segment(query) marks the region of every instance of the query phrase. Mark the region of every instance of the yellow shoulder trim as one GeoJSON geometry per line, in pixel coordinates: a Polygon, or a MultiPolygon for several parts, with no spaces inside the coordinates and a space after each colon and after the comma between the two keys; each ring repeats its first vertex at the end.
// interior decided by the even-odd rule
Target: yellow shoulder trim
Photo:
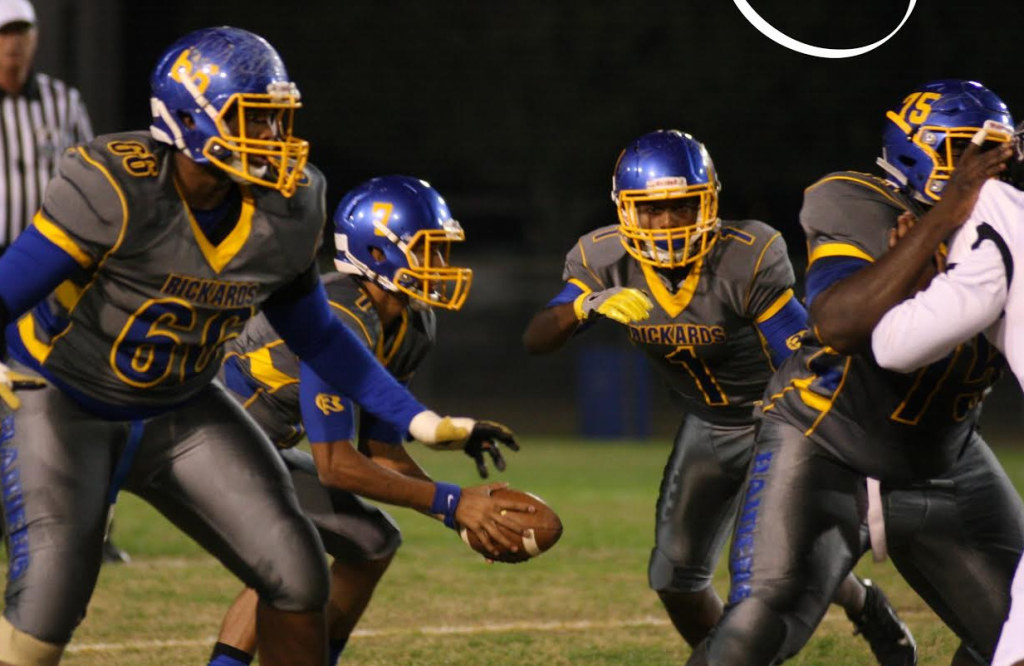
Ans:
{"type": "Polygon", "coordinates": [[[591,237],[591,242],[597,243],[608,239],[614,237],[618,236],[619,232],[618,227],[593,234],[591,237]]]}
{"type": "Polygon", "coordinates": [[[866,174],[863,179],[852,175],[836,175],[827,177],[822,179],[805,189],[805,194],[827,182],[844,180],[858,184],[882,194],[886,198],[897,206],[905,210],[909,210],[907,206],[893,195],[889,190],[875,182],[870,181],[871,176],[866,174]]]}
{"type": "Polygon", "coordinates": [[[346,314],[354,320],[361,330],[366,340],[367,346],[374,347],[374,342],[368,330],[359,317],[355,315],[352,311],[333,300],[329,300],[329,304],[334,308],[346,314]]]}
{"type": "Polygon", "coordinates": [[[603,288],[605,286],[603,282],[593,271],[589,266],[587,262],[586,255],[583,246],[582,239],[578,242],[583,267],[587,270],[599,285],[603,288]]]}
{"type": "Polygon", "coordinates": [[[788,289],[781,295],[770,305],[755,319],[755,323],[760,324],[772,318],[794,297],[794,293],[792,289],[788,289]]]}
{"type": "Polygon", "coordinates": [[[673,294],[666,288],[661,279],[654,269],[646,264],[640,264],[650,292],[662,308],[670,317],[675,318],[688,306],[696,290],[700,279],[703,262],[697,262],[677,292],[673,294]]]}
{"type": "Polygon", "coordinates": [[[753,235],[736,227],[728,226],[722,227],[721,236],[726,239],[734,239],[741,242],[746,245],[753,245],[757,238],[753,235]]]}
{"type": "Polygon", "coordinates": [[[218,275],[222,270],[238,253],[244,245],[251,232],[253,215],[255,211],[255,205],[250,188],[244,185],[240,185],[242,196],[241,209],[238,220],[232,230],[218,245],[214,246],[203,233],[186,201],[178,183],[175,178],[174,184],[185,210],[194,236],[201,251],[209,264],[218,275]]]}
{"type": "Polygon", "coordinates": [[[873,257],[854,245],[848,243],[834,242],[820,244],[811,251],[808,262],[809,266],[821,258],[829,257],[842,256],[861,259],[871,263],[875,261],[873,257]]]}
{"type": "Polygon", "coordinates": [[[126,198],[123,191],[118,183],[110,173],[108,169],[89,155],[84,146],[80,146],[76,149],[84,160],[102,173],[111,185],[119,199],[122,210],[122,225],[117,239],[115,243],[107,252],[100,261],[98,267],[103,265],[107,258],[119,248],[124,239],[127,226],[129,219],[129,211],[126,198]]]}
{"type": "Polygon", "coordinates": [[[759,270],[768,249],[777,239],[781,238],[781,232],[776,232],[765,244],[760,253],[755,263],[747,289],[747,293],[744,302],[743,309],[745,313],[748,309],[753,287],[759,270]]]}
{"type": "Polygon", "coordinates": [[[60,227],[48,219],[39,210],[33,218],[33,226],[46,238],[69,255],[84,269],[88,269],[93,263],[92,257],[78,246],[76,242],[60,227]]]}

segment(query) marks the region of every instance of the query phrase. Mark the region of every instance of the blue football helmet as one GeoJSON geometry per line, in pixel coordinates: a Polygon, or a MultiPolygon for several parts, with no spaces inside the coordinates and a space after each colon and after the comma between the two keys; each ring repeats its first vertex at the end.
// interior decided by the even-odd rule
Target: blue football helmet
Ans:
{"type": "Polygon", "coordinates": [[[162,55],[151,76],[152,135],[158,140],[173,145],[199,164],[212,164],[225,171],[237,182],[251,182],[276,189],[287,197],[293,194],[301,178],[308,156],[309,144],[292,136],[294,112],[301,107],[299,90],[289,79],[281,58],[266,40],[248,31],[231,27],[199,29],[178,40],[162,55]],[[247,118],[269,117],[273,132],[271,139],[247,136],[247,118]]]}
{"type": "Polygon", "coordinates": [[[710,251],[717,239],[720,222],[718,215],[718,196],[721,187],[711,158],[705,146],[688,134],[675,130],[659,130],[644,135],[630,143],[620,154],[613,175],[611,196],[617,206],[621,241],[627,252],[635,259],[645,264],[665,268],[676,268],[696,263],[710,251]],[[655,229],[641,227],[636,203],[671,199],[694,199],[697,211],[695,222],[684,226],[655,229]]]}
{"type": "Polygon", "coordinates": [[[886,113],[882,155],[878,161],[892,184],[923,203],[932,204],[938,201],[954,169],[956,158],[973,136],[982,128],[989,130],[989,141],[1010,142],[1013,132],[1013,122],[1007,107],[999,97],[979,83],[972,81],[949,79],[925,83],[903,99],[900,105],[886,113]]]}
{"type": "Polygon", "coordinates": [[[339,272],[364,276],[389,291],[406,294],[414,306],[430,306],[454,310],[460,309],[468,297],[473,272],[468,268],[449,266],[450,243],[464,241],[463,228],[452,216],[446,203],[439,193],[425,181],[407,176],[392,175],[374,178],[354,188],[343,197],[334,214],[336,255],[335,264],[339,272]]]}

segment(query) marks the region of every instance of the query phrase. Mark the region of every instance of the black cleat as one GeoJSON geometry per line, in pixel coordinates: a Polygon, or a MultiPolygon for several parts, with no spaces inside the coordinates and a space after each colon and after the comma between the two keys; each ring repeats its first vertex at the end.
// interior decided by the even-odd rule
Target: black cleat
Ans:
{"type": "Polygon", "coordinates": [[[857,617],[847,612],[847,616],[856,627],[855,634],[863,635],[880,666],[915,666],[917,662],[917,647],[910,630],[898,616],[883,592],[870,579],[862,579],[862,583],[866,589],[865,606],[857,617]]]}
{"type": "Polygon", "coordinates": [[[102,549],[102,563],[117,563],[126,564],[130,562],[131,558],[128,553],[117,546],[109,539],[104,541],[102,549]]]}

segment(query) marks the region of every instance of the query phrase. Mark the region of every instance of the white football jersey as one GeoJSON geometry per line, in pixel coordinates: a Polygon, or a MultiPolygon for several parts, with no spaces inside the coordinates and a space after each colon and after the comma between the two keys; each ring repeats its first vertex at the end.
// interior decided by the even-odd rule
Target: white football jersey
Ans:
{"type": "Polygon", "coordinates": [[[1005,355],[1019,382],[1024,386],[1024,287],[1014,277],[1014,266],[1024,267],[1024,192],[1000,181],[991,180],[982,187],[978,202],[967,222],[955,235],[949,248],[947,271],[935,277],[926,290],[896,306],[883,317],[873,332],[872,346],[878,365],[897,371],[908,372],[943,358],[962,342],[981,331],[1005,355]]]}

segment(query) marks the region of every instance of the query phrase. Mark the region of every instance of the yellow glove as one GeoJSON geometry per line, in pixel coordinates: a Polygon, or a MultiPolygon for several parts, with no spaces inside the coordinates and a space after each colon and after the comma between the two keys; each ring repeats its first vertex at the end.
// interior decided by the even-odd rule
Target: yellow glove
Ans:
{"type": "Polygon", "coordinates": [[[0,399],[10,410],[18,410],[22,404],[14,391],[25,389],[38,389],[46,386],[46,382],[40,378],[12,371],[4,364],[0,362],[0,399]]]}
{"type": "Polygon", "coordinates": [[[642,292],[634,288],[624,287],[615,287],[603,290],[580,295],[573,303],[574,312],[580,321],[584,321],[595,313],[625,324],[646,320],[653,306],[649,298],[642,292]]]}

